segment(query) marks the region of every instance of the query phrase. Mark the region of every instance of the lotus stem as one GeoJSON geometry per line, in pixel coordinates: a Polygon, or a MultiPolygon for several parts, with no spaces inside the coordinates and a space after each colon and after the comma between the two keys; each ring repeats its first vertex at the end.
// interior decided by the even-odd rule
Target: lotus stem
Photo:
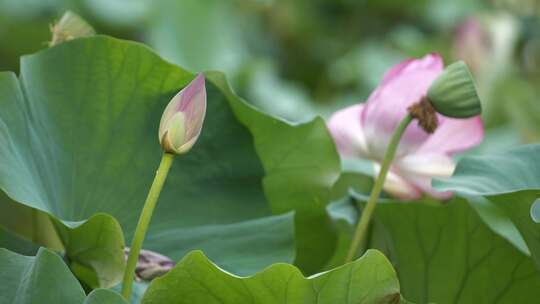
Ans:
{"type": "Polygon", "coordinates": [[[379,174],[375,182],[368,200],[362,212],[354,233],[353,238],[346,257],[345,263],[351,262],[356,256],[365,240],[370,221],[375,209],[378,198],[381,192],[388,172],[396,152],[401,138],[407,127],[414,118],[408,113],[407,116],[400,122],[393,135],[385,153],[379,174]]]}
{"type": "Polygon", "coordinates": [[[132,285],[134,279],[137,262],[150,221],[165,181],[174,158],[174,154],[168,153],[164,153],[149,192],[142,211],[133,237],[124,275],[121,294],[124,298],[129,301],[131,296],[132,285]]]}

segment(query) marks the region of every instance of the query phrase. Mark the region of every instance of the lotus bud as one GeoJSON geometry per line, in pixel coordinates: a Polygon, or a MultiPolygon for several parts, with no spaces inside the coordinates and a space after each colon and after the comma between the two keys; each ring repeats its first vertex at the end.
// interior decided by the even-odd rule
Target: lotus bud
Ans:
{"type": "Polygon", "coordinates": [[[159,133],[159,139],[161,145],[165,152],[176,154],[182,154],[188,152],[192,147],[198,138],[200,134],[206,110],[206,98],[205,79],[203,74],[199,74],[196,78],[175,96],[174,96],[165,109],[160,122],[159,133]]]}
{"type": "Polygon", "coordinates": [[[49,43],[50,48],[51,47],[60,43],[71,40],[76,38],[87,37],[95,35],[95,31],[90,24],[89,24],[82,18],[78,15],[70,11],[66,11],[59,21],[55,24],[51,26],[52,39],[49,43]]]}
{"type": "Polygon", "coordinates": [[[481,105],[474,82],[473,78],[466,64],[462,60],[448,66],[434,81],[431,85],[428,91],[427,96],[436,111],[445,116],[456,118],[468,118],[481,114],[481,105]]]}
{"type": "MultiPolygon", "coordinates": [[[[175,264],[171,259],[156,252],[148,250],[141,249],[136,266],[135,273],[135,279],[140,282],[141,281],[151,281],[157,277],[161,276],[165,274],[171,270],[175,265],[175,264]]],[[[130,249],[129,247],[124,247],[124,252],[127,260],[129,255],[130,249]]]]}

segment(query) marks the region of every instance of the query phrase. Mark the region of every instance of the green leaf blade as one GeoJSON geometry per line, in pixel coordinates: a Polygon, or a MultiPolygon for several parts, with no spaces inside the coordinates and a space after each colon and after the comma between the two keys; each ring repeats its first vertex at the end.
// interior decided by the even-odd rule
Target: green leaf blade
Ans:
{"type": "MultiPolygon", "coordinates": [[[[536,263],[538,269],[540,269],[540,224],[533,221],[530,214],[532,205],[540,194],[540,145],[535,144],[514,148],[507,151],[487,155],[471,156],[464,157],[458,164],[454,174],[450,179],[436,180],[432,183],[437,189],[453,191],[463,195],[483,196],[503,211],[520,233],[536,263]]],[[[514,240],[513,243],[520,242],[520,240],[514,240]]]]}
{"type": "Polygon", "coordinates": [[[419,203],[385,202],[378,206],[375,217],[377,233],[372,238],[384,239],[379,241],[386,244],[385,251],[395,265],[400,279],[403,294],[406,298],[418,303],[521,303],[534,302],[540,295],[540,277],[530,257],[524,254],[486,226],[473,209],[462,199],[455,199],[442,206],[436,206],[419,203]]]}
{"type": "Polygon", "coordinates": [[[162,303],[178,304],[183,303],[201,304],[205,303],[209,304],[216,303],[226,304],[241,303],[267,304],[276,303],[357,303],[361,304],[374,303],[399,303],[401,299],[399,291],[399,284],[392,266],[380,252],[371,249],[361,258],[354,262],[324,273],[306,279],[297,268],[291,265],[283,264],[276,264],[250,277],[239,277],[223,271],[211,262],[200,252],[195,251],[186,256],[173,270],[164,276],[153,281],[149,287],[143,299],[143,304],[162,303]]]}
{"type": "Polygon", "coordinates": [[[0,249],[0,263],[2,266],[2,271],[0,271],[0,303],[22,304],[45,303],[83,303],[85,296],[84,291],[77,280],[69,270],[60,257],[47,249],[41,248],[38,252],[36,257],[28,257],[16,254],[4,249],[0,249]]]}
{"type": "Polygon", "coordinates": [[[83,304],[127,304],[126,300],[119,294],[110,290],[106,289],[96,289],[91,292],[86,298],[83,304]]]}
{"type": "MultiPolygon", "coordinates": [[[[20,79],[9,73],[0,73],[0,104],[4,110],[0,115],[0,204],[2,225],[39,243],[61,251],[70,247],[71,222],[83,222],[100,212],[112,215],[124,232],[126,240],[130,240],[161,152],[156,135],[161,113],[171,97],[193,78],[192,74],[165,61],[143,45],[101,36],[73,40],[22,58],[20,79]],[[20,225],[6,225],[14,215],[24,213],[20,225]],[[12,206],[25,207],[14,211],[12,206]]],[[[325,264],[334,251],[336,235],[330,225],[326,207],[330,188],[339,172],[339,159],[322,119],[296,126],[271,117],[254,109],[233,93],[222,74],[208,73],[208,118],[199,140],[191,153],[177,159],[165,186],[148,234],[146,247],[177,260],[192,249],[202,249],[220,266],[240,274],[250,274],[274,262],[290,262],[296,254],[298,264],[308,273],[314,273],[325,264]],[[214,233],[223,237],[210,243],[203,237],[214,233]],[[289,211],[295,211],[293,228],[289,211]],[[294,247],[293,229],[299,241],[294,247]],[[240,237],[252,232],[250,239],[240,237]]],[[[116,268],[97,269],[101,282],[86,279],[90,285],[107,286],[117,280],[122,265],[115,259],[116,268]]],[[[118,234],[103,251],[113,250],[116,257],[121,255],[122,237],[118,234]]],[[[71,248],[65,254],[71,259],[80,248],[71,248]]],[[[91,263],[84,257],[78,263],[87,267],[91,263]]]]}

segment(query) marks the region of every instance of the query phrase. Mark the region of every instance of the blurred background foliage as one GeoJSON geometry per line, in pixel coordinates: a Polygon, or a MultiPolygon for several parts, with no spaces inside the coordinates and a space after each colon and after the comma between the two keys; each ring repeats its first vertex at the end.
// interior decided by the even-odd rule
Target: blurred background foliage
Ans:
{"type": "Polygon", "coordinates": [[[468,63],[476,76],[484,108],[484,121],[490,131],[486,141],[497,142],[493,147],[506,146],[499,141],[510,144],[537,141],[540,137],[540,0],[412,0],[408,1],[382,0],[0,0],[0,70],[18,71],[19,56],[45,48],[50,37],[49,26],[67,9],[74,11],[93,24],[98,33],[140,41],[149,45],[168,60],[195,71],[214,69],[225,71],[236,91],[261,109],[291,121],[304,121],[316,115],[327,117],[337,109],[366,99],[390,66],[408,57],[419,57],[428,52],[440,52],[448,63],[461,58],[468,63]]]}

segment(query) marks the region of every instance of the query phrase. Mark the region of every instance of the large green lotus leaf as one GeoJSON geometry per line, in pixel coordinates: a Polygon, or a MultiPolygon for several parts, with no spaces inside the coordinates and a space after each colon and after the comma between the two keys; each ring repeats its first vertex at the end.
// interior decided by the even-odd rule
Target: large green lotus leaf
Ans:
{"type": "Polygon", "coordinates": [[[317,118],[308,123],[291,125],[268,116],[253,112],[253,109],[235,95],[230,90],[222,74],[212,73],[207,76],[222,89],[223,93],[232,101],[233,109],[237,116],[249,129],[253,134],[256,149],[266,173],[263,180],[265,194],[271,206],[272,212],[278,214],[295,211],[296,258],[295,263],[306,273],[317,273],[333,254],[337,243],[337,231],[331,224],[330,217],[326,208],[330,201],[332,188],[339,177],[340,167],[340,161],[333,141],[322,118],[317,118]]]}
{"type": "MultiPolygon", "coordinates": [[[[148,288],[149,282],[145,281],[134,281],[132,287],[132,291],[129,302],[132,304],[139,304],[142,300],[144,294],[147,288],[148,288]]],[[[118,283],[118,285],[111,289],[108,289],[115,292],[121,294],[122,285],[118,283]]]]}
{"type": "Polygon", "coordinates": [[[126,304],[125,300],[117,293],[104,289],[97,289],[92,292],[85,299],[85,293],[82,287],[61,258],[53,252],[44,248],[39,249],[36,256],[23,256],[0,247],[0,263],[1,267],[0,276],[0,303],[19,304],[60,303],[109,304],[126,304]]]}
{"type": "Polygon", "coordinates": [[[34,244],[44,244],[55,250],[63,252],[72,270],[77,276],[82,281],[90,288],[114,286],[121,278],[125,267],[125,257],[123,251],[124,243],[123,234],[119,224],[112,216],[105,214],[95,214],[85,221],[75,222],[63,222],[37,209],[30,208],[23,205],[13,203],[9,201],[1,201],[0,210],[1,208],[0,220],[9,230],[18,233],[17,237],[29,240],[34,244]]]}
{"type": "Polygon", "coordinates": [[[83,303],[84,304],[127,304],[126,300],[118,293],[107,289],[95,289],[87,296],[83,303]]]}
{"type": "Polygon", "coordinates": [[[329,205],[328,208],[333,224],[339,232],[338,237],[338,242],[333,256],[329,261],[326,268],[331,269],[342,265],[348,252],[354,230],[354,224],[356,223],[359,214],[357,209],[352,202],[352,198],[347,197],[329,205]]]}
{"type": "Polygon", "coordinates": [[[465,200],[458,198],[442,205],[427,204],[416,202],[381,202],[375,212],[375,226],[371,241],[385,251],[395,266],[400,280],[404,297],[416,303],[472,303],[476,304],[487,303],[535,303],[540,296],[540,277],[531,258],[524,254],[486,226],[477,214],[465,200]]]}
{"type": "Polygon", "coordinates": [[[0,219],[4,226],[36,244],[43,244],[55,250],[64,252],[71,268],[78,278],[91,288],[95,288],[100,286],[107,287],[113,286],[121,279],[125,265],[125,257],[123,252],[124,244],[123,234],[119,223],[111,216],[107,214],[95,214],[85,221],[74,222],[62,221],[40,210],[14,203],[3,195],[0,194],[6,200],[0,201],[2,213],[0,219]]]}
{"type": "Polygon", "coordinates": [[[536,144],[522,146],[498,153],[483,154],[463,157],[459,162],[452,177],[447,179],[434,180],[433,185],[438,189],[442,191],[449,190],[468,195],[485,196],[492,196],[528,190],[535,190],[540,189],[540,145],[536,144]]]}
{"type": "Polygon", "coordinates": [[[306,279],[296,267],[286,264],[276,264],[250,277],[243,278],[232,275],[222,270],[206,258],[201,252],[195,251],[186,256],[168,273],[164,276],[156,279],[151,283],[141,303],[147,304],[158,303],[181,304],[234,304],[243,303],[264,304],[287,303],[321,304],[350,303],[362,304],[373,303],[404,303],[400,295],[400,287],[394,270],[383,254],[375,250],[371,250],[358,260],[327,272],[321,273],[306,279]]]}
{"type": "Polygon", "coordinates": [[[504,238],[516,247],[520,251],[529,256],[531,255],[530,251],[525,241],[520,232],[506,213],[504,209],[498,206],[492,201],[480,196],[470,196],[461,194],[461,197],[466,199],[471,207],[473,207],[482,220],[496,233],[504,238]]]}
{"type": "MultiPolygon", "coordinates": [[[[39,149],[39,142],[33,140],[34,132],[24,125],[25,114],[20,107],[24,105],[23,93],[14,75],[10,73],[0,73],[0,91],[2,95],[1,101],[4,111],[0,115],[0,141],[4,142],[0,150],[0,188],[5,189],[7,193],[0,192],[0,222],[3,226],[36,243],[46,245],[54,249],[64,251],[75,273],[89,286],[93,288],[100,286],[108,287],[112,286],[121,278],[125,263],[123,251],[124,241],[121,228],[117,221],[109,215],[103,214],[95,214],[86,221],[63,223],[54,216],[50,216],[42,210],[48,210],[43,205],[49,200],[53,200],[58,198],[48,196],[47,190],[53,193],[61,191],[60,189],[45,190],[44,187],[57,187],[53,185],[48,186],[39,180],[48,178],[38,174],[40,165],[32,149],[39,149]],[[42,205],[34,208],[15,203],[6,193],[23,202],[35,202],[42,205]]],[[[52,170],[49,166],[40,170],[52,170]]]]}
{"type": "Polygon", "coordinates": [[[1,267],[0,276],[0,303],[20,304],[49,303],[82,303],[85,298],[84,290],[66,265],[58,255],[42,247],[34,258],[17,254],[4,249],[0,248],[0,263],[1,267]]]}
{"type": "MultiPolygon", "coordinates": [[[[99,286],[111,287],[121,278],[125,263],[122,250],[124,246],[124,241],[121,228],[117,221],[109,215],[103,214],[97,214],[82,222],[62,222],[40,210],[14,203],[3,191],[0,195],[0,220],[3,226],[37,243],[47,245],[51,248],[64,251],[75,273],[89,286],[93,288],[99,286]]],[[[30,159],[22,166],[21,154],[31,151],[21,151],[24,147],[17,147],[17,137],[26,136],[28,131],[17,120],[22,118],[16,104],[24,100],[16,78],[12,73],[0,73],[0,90],[3,94],[2,106],[7,111],[0,113],[0,137],[6,144],[0,151],[0,161],[3,165],[2,169],[19,168],[27,173],[34,171],[36,164],[30,159]]],[[[5,189],[21,201],[37,201],[33,196],[39,189],[28,189],[37,183],[36,177],[29,181],[21,180],[30,176],[24,174],[4,174],[8,172],[3,170],[4,175],[0,177],[1,188],[5,189]]],[[[31,139],[20,138],[30,148],[31,139]]]]}
{"type": "Polygon", "coordinates": [[[4,248],[16,253],[27,255],[35,255],[39,247],[33,243],[9,231],[2,227],[0,227],[0,248],[4,248]]]}
{"type": "MultiPolygon", "coordinates": [[[[540,145],[527,145],[503,152],[492,154],[465,157],[459,161],[453,176],[449,179],[433,181],[434,186],[441,190],[451,190],[465,197],[482,197],[492,204],[489,209],[497,209],[497,213],[506,215],[506,217],[499,216],[499,229],[502,223],[508,228],[504,231],[512,233],[512,229],[518,229],[536,263],[540,270],[540,224],[533,221],[530,212],[532,204],[540,194],[540,145]],[[514,225],[507,225],[508,218],[514,225]]],[[[519,242],[519,236],[509,237],[519,242]]]]}
{"type": "MultiPolygon", "coordinates": [[[[141,45],[102,37],[69,43],[22,59],[20,85],[12,74],[2,73],[3,94],[2,129],[1,186],[10,198],[62,220],[51,220],[66,248],[75,243],[75,252],[66,250],[70,261],[94,244],[85,240],[111,236],[105,223],[71,237],[63,231],[92,224],[91,219],[84,224],[73,224],[85,220],[98,212],[107,212],[118,219],[130,238],[160,157],[160,150],[155,133],[163,107],[174,93],[189,81],[192,75],[165,62],[141,45]]],[[[177,258],[192,248],[202,248],[228,269],[244,272],[258,270],[269,262],[292,260],[290,218],[285,216],[259,220],[253,220],[270,214],[264,198],[260,179],[264,173],[255,153],[251,137],[247,130],[236,121],[223,95],[209,83],[209,118],[195,152],[178,159],[166,186],[146,244],[149,248],[177,258]],[[241,250],[248,245],[250,250],[241,250]]],[[[115,248],[100,255],[102,264],[109,262],[111,254],[121,258],[116,264],[123,265],[122,241],[117,240],[115,248]]],[[[123,268],[117,266],[116,275],[105,287],[117,282],[123,268]]],[[[75,267],[75,272],[87,275],[83,267],[75,267]]],[[[109,267],[95,268],[98,272],[109,271],[109,267]]]]}
{"type": "MultiPolygon", "coordinates": [[[[2,207],[20,203],[58,219],[53,228],[73,229],[67,223],[84,221],[100,211],[111,214],[118,220],[126,234],[126,239],[130,239],[161,153],[156,137],[160,115],[168,100],[192,79],[193,75],[164,61],[140,44],[102,37],[75,40],[22,59],[20,80],[8,73],[3,74],[0,83],[2,109],[9,109],[0,113],[0,186],[9,198],[2,200],[2,207]]],[[[273,211],[280,214],[296,210],[298,260],[304,270],[315,271],[331,256],[335,236],[331,227],[323,225],[329,219],[325,209],[326,198],[339,170],[337,154],[322,120],[294,126],[265,115],[249,107],[232,92],[220,74],[211,73],[207,82],[208,98],[207,118],[201,137],[191,153],[176,159],[151,225],[145,247],[178,259],[191,249],[203,249],[219,266],[240,274],[249,274],[273,262],[292,260],[291,214],[266,218],[273,211]],[[314,226],[300,228],[305,223],[314,226]]]]}
{"type": "MultiPolygon", "coordinates": [[[[65,250],[62,242],[59,238],[54,225],[50,216],[44,212],[15,202],[8,197],[5,193],[0,191],[0,222],[4,229],[15,232],[19,237],[24,238],[36,244],[46,244],[51,249],[59,251],[65,250]]],[[[2,158],[3,159],[5,155],[1,154],[2,158]]],[[[3,76],[0,73],[0,78],[3,76]]],[[[10,159],[6,157],[5,159],[10,159]]]]}

